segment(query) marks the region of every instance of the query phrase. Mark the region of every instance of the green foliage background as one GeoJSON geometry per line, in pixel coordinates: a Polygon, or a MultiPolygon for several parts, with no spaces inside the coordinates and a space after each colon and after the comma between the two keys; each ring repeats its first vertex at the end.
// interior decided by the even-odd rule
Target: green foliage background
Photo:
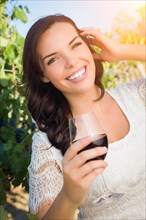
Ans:
{"type": "MultiPolygon", "coordinates": [[[[7,215],[2,205],[6,200],[6,194],[10,189],[11,184],[15,187],[21,184],[28,192],[28,177],[27,168],[30,160],[31,150],[31,139],[35,129],[35,126],[32,121],[26,105],[25,94],[24,88],[20,85],[22,69],[21,61],[24,39],[18,32],[14,25],[11,24],[12,21],[19,20],[25,24],[27,21],[27,14],[29,13],[29,9],[18,4],[14,5],[12,0],[8,2],[12,4],[12,10],[9,12],[7,6],[8,0],[1,0],[0,5],[0,78],[0,219],[5,220],[7,215]]],[[[141,75],[141,67],[144,71],[144,63],[136,62],[130,62],[108,63],[104,63],[104,72],[103,83],[106,89],[116,86],[119,83],[128,81],[139,78],[141,75]]],[[[115,27],[112,33],[107,33],[108,37],[117,36],[121,42],[140,43],[145,43],[145,37],[140,34],[141,27],[138,22],[136,30],[140,29],[136,34],[135,31],[128,30],[124,31],[125,27],[120,29],[115,27]]],[[[144,20],[144,12],[142,7],[139,12],[141,16],[141,24],[145,25],[144,20]]],[[[36,219],[35,217],[28,213],[28,219],[36,219]]]]}
{"type": "MultiPolygon", "coordinates": [[[[31,148],[31,140],[32,134],[35,128],[34,124],[33,124],[29,113],[27,109],[25,97],[23,88],[20,85],[22,68],[21,63],[21,59],[24,41],[24,38],[19,34],[14,25],[11,25],[11,21],[17,20],[21,20],[21,22],[26,23],[27,21],[27,13],[29,13],[28,7],[16,6],[9,1],[13,6],[11,11],[8,11],[7,6],[7,1],[2,0],[0,4],[0,46],[0,99],[0,164],[0,205],[1,205],[6,201],[6,192],[10,190],[10,185],[17,186],[21,184],[28,191],[28,177],[27,168],[30,160],[31,148]]],[[[5,213],[1,206],[0,206],[0,218],[5,219],[5,213]]]]}

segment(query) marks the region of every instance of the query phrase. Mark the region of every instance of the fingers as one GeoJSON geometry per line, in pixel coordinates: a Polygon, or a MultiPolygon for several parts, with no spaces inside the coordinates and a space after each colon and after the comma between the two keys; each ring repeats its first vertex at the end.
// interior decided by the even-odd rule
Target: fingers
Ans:
{"type": "Polygon", "coordinates": [[[97,29],[93,27],[88,27],[86,28],[82,28],[81,31],[80,35],[85,37],[89,44],[92,44],[97,46],[102,49],[106,49],[108,48],[108,44],[110,44],[112,40],[103,34],[97,29]]]}
{"type": "Polygon", "coordinates": [[[83,36],[85,37],[87,42],[92,45],[96,46],[101,49],[99,53],[95,53],[93,54],[93,58],[100,61],[104,61],[111,62],[116,61],[119,59],[117,58],[119,55],[119,42],[116,41],[111,38],[110,38],[103,34],[95,28],[89,27],[90,28],[85,28],[81,29],[81,36],[83,36]]]}
{"type": "Polygon", "coordinates": [[[108,151],[106,147],[96,147],[88,150],[82,151],[79,154],[78,152],[84,148],[86,146],[91,143],[92,139],[91,137],[87,137],[82,139],[81,139],[70,146],[65,155],[62,162],[63,166],[63,170],[65,181],[70,181],[73,185],[77,182],[82,182],[81,185],[85,183],[86,181],[84,180],[88,180],[89,184],[87,185],[91,185],[90,184],[94,179],[98,175],[106,168],[108,164],[103,160],[92,160],[91,162],[91,159],[104,154],[108,151]]]}
{"type": "MultiPolygon", "coordinates": [[[[75,146],[75,144],[71,146],[67,153],[66,158],[64,158],[62,164],[63,164],[63,168],[65,173],[70,173],[79,172],[79,169],[83,167],[86,163],[88,164],[87,167],[90,166],[90,162],[86,162],[94,158],[102,155],[108,152],[106,147],[96,147],[89,150],[87,150],[83,151],[78,154],[78,152],[81,148],[81,144],[83,143],[83,139],[80,143],[78,140],[78,145],[75,146]],[[69,159],[70,157],[70,161],[69,159]]],[[[93,168],[95,167],[92,168],[95,169],[101,167],[105,167],[107,163],[105,161],[101,160],[95,160],[96,162],[96,164],[93,160],[93,164],[97,167],[93,168]]],[[[82,176],[87,175],[91,170],[89,169],[85,170],[85,172],[86,174],[83,173],[82,176]]],[[[84,141],[86,141],[85,139],[84,141]]],[[[86,166],[85,167],[86,169],[86,166]]],[[[81,172],[82,174],[82,171],[81,172]]]]}
{"type": "Polygon", "coordinates": [[[95,37],[95,35],[97,31],[97,29],[93,27],[85,27],[87,28],[83,28],[79,29],[81,30],[81,33],[79,33],[83,36],[87,36],[87,38],[91,38],[95,37]]]}
{"type": "Polygon", "coordinates": [[[94,32],[92,31],[87,30],[83,29],[80,30],[83,31],[79,34],[83,37],[85,37],[87,42],[92,45],[96,45],[96,41],[94,32]]]}
{"type": "Polygon", "coordinates": [[[94,147],[96,148],[91,148],[93,149],[83,151],[76,155],[68,164],[68,165],[70,168],[73,167],[79,168],[80,167],[87,162],[87,161],[92,159],[98,156],[100,156],[106,153],[107,153],[107,148],[105,147],[94,147]]]}
{"type": "Polygon", "coordinates": [[[78,167],[85,163],[86,161],[106,153],[107,152],[107,148],[105,147],[96,147],[91,149],[87,151],[81,151],[83,152],[79,154],[77,153],[91,143],[92,139],[92,137],[88,136],[90,137],[86,137],[79,140],[70,146],[66,152],[63,159],[63,165],[64,165],[72,160],[74,164],[75,162],[78,167]]]}
{"type": "Polygon", "coordinates": [[[78,141],[71,145],[65,154],[63,160],[63,166],[64,186],[66,191],[68,191],[69,196],[74,199],[73,197],[76,193],[81,198],[77,199],[83,200],[85,197],[94,179],[106,168],[108,164],[103,160],[89,160],[91,159],[104,154],[108,151],[106,147],[97,147],[87,150],[81,151],[79,154],[78,152],[91,143],[92,139],[91,137],[87,137],[78,141]]]}
{"type": "MultiPolygon", "coordinates": [[[[64,166],[63,171],[64,175],[64,179],[66,180],[68,179],[71,183],[76,185],[77,182],[77,185],[80,185],[86,188],[88,188],[92,182],[108,165],[104,160],[93,160],[86,163],[85,163],[80,167],[75,167],[75,162],[73,167],[73,163],[68,163],[64,166]]],[[[87,151],[91,151],[89,150],[86,151],[86,153],[88,153],[87,151]]]]}
{"type": "Polygon", "coordinates": [[[74,183],[75,185],[80,186],[80,189],[88,189],[94,180],[100,173],[104,171],[104,170],[108,165],[105,161],[101,160],[96,160],[92,161],[85,163],[82,167],[78,168],[73,172],[73,170],[71,170],[66,167],[65,166],[64,172],[64,176],[66,181],[66,177],[69,177],[70,182],[74,183]]]}
{"type": "Polygon", "coordinates": [[[89,188],[97,176],[101,173],[102,173],[105,168],[99,168],[101,169],[96,169],[94,170],[83,178],[81,179],[80,184],[81,184],[83,188],[89,188]]]}
{"type": "Polygon", "coordinates": [[[88,28],[84,28],[80,29],[81,31],[80,35],[85,37],[90,40],[96,40],[94,39],[98,40],[99,43],[100,41],[104,35],[100,32],[98,31],[99,30],[93,27],[86,27],[88,28]]]}
{"type": "Polygon", "coordinates": [[[94,161],[90,161],[84,164],[78,171],[79,172],[75,172],[76,177],[77,179],[81,179],[87,176],[92,173],[94,173],[91,175],[95,176],[99,175],[108,165],[105,161],[101,160],[92,160],[94,161]]]}
{"type": "Polygon", "coordinates": [[[91,137],[86,137],[84,138],[83,138],[71,145],[66,152],[63,159],[63,164],[65,164],[75,157],[79,151],[89,144],[91,143],[92,139],[91,137]]]}

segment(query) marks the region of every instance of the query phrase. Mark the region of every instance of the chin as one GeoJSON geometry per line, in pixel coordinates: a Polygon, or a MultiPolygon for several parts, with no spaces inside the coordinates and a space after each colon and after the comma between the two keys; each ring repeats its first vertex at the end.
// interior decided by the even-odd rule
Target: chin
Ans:
{"type": "Polygon", "coordinates": [[[94,89],[95,85],[95,83],[93,82],[89,83],[88,83],[81,87],[80,86],[80,91],[81,93],[85,92],[89,92],[90,90],[94,89]]]}

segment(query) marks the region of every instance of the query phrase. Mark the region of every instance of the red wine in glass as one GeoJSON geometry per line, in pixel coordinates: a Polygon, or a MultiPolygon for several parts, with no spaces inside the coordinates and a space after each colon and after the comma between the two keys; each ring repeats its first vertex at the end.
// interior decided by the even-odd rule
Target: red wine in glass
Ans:
{"type": "MultiPolygon", "coordinates": [[[[93,137],[93,141],[88,145],[84,148],[77,153],[79,153],[85,150],[87,150],[100,146],[100,147],[104,146],[102,147],[107,147],[108,149],[108,140],[106,134],[101,134],[100,137],[98,136],[93,137]]],[[[104,154],[99,156],[98,156],[90,160],[104,160],[106,156],[106,154],[104,154]]]]}

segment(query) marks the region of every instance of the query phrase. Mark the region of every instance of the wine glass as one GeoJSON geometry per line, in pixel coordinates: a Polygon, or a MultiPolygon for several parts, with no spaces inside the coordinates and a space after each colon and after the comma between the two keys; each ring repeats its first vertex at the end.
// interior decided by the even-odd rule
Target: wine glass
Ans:
{"type": "MultiPolygon", "coordinates": [[[[69,130],[70,140],[71,144],[75,142],[84,137],[88,136],[92,136],[92,142],[83,149],[78,152],[79,153],[84,150],[87,150],[96,147],[107,147],[108,149],[108,141],[107,136],[103,128],[103,127],[97,118],[97,117],[94,112],[90,112],[83,114],[69,119],[69,130]]],[[[104,186],[104,191],[102,195],[100,197],[93,201],[93,204],[99,204],[108,203],[112,201],[120,199],[124,194],[122,193],[111,192],[107,187],[103,177],[103,174],[101,174],[102,181],[104,186]]],[[[90,160],[104,160],[106,156],[106,154],[103,155],[99,156],[98,156],[90,160]]]]}

